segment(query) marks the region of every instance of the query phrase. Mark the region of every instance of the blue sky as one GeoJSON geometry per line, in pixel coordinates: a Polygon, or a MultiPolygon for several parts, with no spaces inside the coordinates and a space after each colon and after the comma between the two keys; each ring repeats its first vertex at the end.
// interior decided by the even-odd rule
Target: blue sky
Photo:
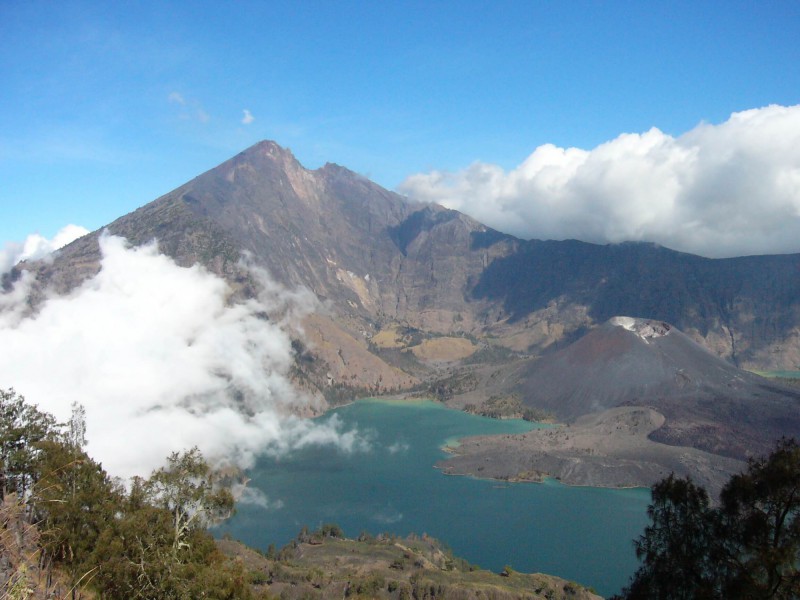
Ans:
{"type": "MultiPolygon", "coordinates": [[[[776,105],[792,108],[800,102],[800,3],[794,2],[278,2],[48,2],[4,0],[0,12],[0,244],[38,232],[49,238],[68,222],[95,229],[165,193],[261,139],[272,139],[290,148],[304,165],[314,169],[329,161],[342,164],[388,187],[448,204],[522,236],[579,237],[601,242],[648,238],[713,256],[714,250],[681,240],[704,234],[706,223],[697,211],[670,227],[690,231],[680,238],[657,231],[640,219],[623,228],[590,226],[573,216],[540,230],[524,219],[541,219],[541,211],[511,210],[496,189],[475,190],[474,178],[489,173],[508,187],[505,179],[542,145],[591,151],[626,134],[644,134],[655,127],[664,135],[654,142],[688,148],[699,137],[698,124],[722,125],[734,113],[776,105]],[[496,214],[480,208],[500,201],[496,214]]],[[[784,161],[774,174],[784,195],[780,224],[765,224],[762,239],[776,239],[773,228],[800,214],[800,184],[786,186],[800,170],[797,156],[775,148],[766,154],[784,161]]],[[[788,241],[781,246],[732,244],[724,253],[792,250],[788,241]]],[[[793,114],[783,119],[787,149],[799,140],[793,114]]],[[[596,212],[614,223],[633,210],[629,205],[596,212]]],[[[538,185],[517,189],[514,202],[529,202],[538,185]]],[[[554,216],[556,202],[576,204],[572,195],[548,199],[554,216]]],[[[638,186],[631,202],[645,202],[646,187],[638,186]]],[[[769,162],[759,153],[748,165],[769,162]]],[[[800,230],[782,231],[787,241],[800,230]]]]}

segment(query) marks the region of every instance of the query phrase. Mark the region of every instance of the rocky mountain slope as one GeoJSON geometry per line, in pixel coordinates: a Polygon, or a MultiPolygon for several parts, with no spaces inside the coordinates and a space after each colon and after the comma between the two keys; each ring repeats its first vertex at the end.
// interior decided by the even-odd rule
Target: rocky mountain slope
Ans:
{"type": "Polygon", "coordinates": [[[800,434],[800,388],[787,387],[734,367],[665,322],[616,316],[572,344],[537,360],[521,361],[514,366],[515,393],[528,405],[551,414],[568,427],[532,431],[523,435],[464,440],[455,452],[456,456],[441,465],[447,472],[519,480],[537,480],[549,474],[576,485],[648,486],[672,472],[690,476],[715,494],[732,474],[740,471],[748,458],[768,454],[781,437],[800,434]]]}
{"type": "MultiPolygon", "coordinates": [[[[800,369],[800,255],[766,256],[711,260],[640,242],[602,246],[573,241],[525,241],[495,231],[460,213],[436,205],[416,204],[340,166],[328,164],[317,170],[306,170],[287,149],[263,141],[160,198],[108,225],[107,230],[137,245],[157,240],[162,251],[182,265],[200,264],[226,278],[240,296],[252,295],[255,281],[242,260],[267,270],[283,285],[308,289],[320,300],[320,309],[307,318],[296,342],[296,382],[333,402],[360,394],[388,393],[413,388],[464,404],[512,397],[567,420],[622,404],[651,407],[667,419],[649,438],[739,458],[765,445],[778,432],[798,432],[797,418],[783,419],[785,405],[766,384],[734,368],[800,369]],[[681,328],[654,339],[603,322],[618,314],[645,317],[681,328]],[[595,330],[565,354],[553,353],[595,330]],[[724,408],[715,401],[723,396],[731,401],[724,408]],[[668,357],[688,361],[679,368],[668,357]]],[[[99,230],[65,247],[53,261],[18,266],[11,279],[25,269],[36,272],[39,289],[69,290],[99,269],[99,230]]]]}
{"type": "Polygon", "coordinates": [[[782,387],[754,374],[738,369],[716,356],[674,327],[665,322],[616,316],[569,346],[532,363],[519,382],[517,389],[526,403],[554,414],[561,421],[571,422],[583,415],[600,412],[620,406],[645,406],[663,414],[667,421],[650,435],[651,439],[678,446],[689,446],[740,459],[769,452],[773,440],[800,432],[800,391],[782,387]]]}
{"type": "MultiPolygon", "coordinates": [[[[466,336],[526,354],[538,354],[580,337],[585,331],[620,313],[668,321],[731,362],[744,367],[795,369],[800,365],[800,255],[766,256],[711,260],[641,243],[600,246],[574,241],[523,241],[490,229],[463,214],[434,205],[417,205],[333,163],[308,171],[289,152],[272,142],[261,142],[158,199],[110,224],[107,229],[138,244],[157,239],[163,251],[185,266],[199,262],[244,289],[247,281],[238,264],[243,251],[285,285],[303,285],[334,307],[337,324],[360,342],[394,325],[418,330],[423,337],[466,336]]],[[[65,248],[53,265],[39,265],[40,279],[63,290],[71,287],[97,269],[97,231],[65,248]]]]}
{"type": "MultiPolygon", "coordinates": [[[[332,385],[360,391],[383,391],[411,386],[430,370],[411,354],[388,360],[370,347],[368,340],[385,328],[400,325],[424,332],[424,337],[483,330],[492,302],[472,301],[467,290],[493,258],[507,254],[517,241],[503,238],[485,248],[470,249],[472,237],[490,230],[464,215],[438,206],[417,206],[341,167],[329,164],[315,171],[305,170],[288,151],[268,141],[255,146],[157,200],[110,224],[106,229],[138,245],[156,239],[162,251],[184,266],[198,263],[223,276],[245,296],[249,291],[249,275],[239,262],[244,254],[252,264],[266,268],[283,285],[306,287],[327,307],[307,321],[308,344],[315,349],[313,359],[303,362],[310,384],[327,392],[332,385]]],[[[53,262],[33,265],[41,284],[65,292],[99,269],[98,230],[66,247],[53,262]]]]}

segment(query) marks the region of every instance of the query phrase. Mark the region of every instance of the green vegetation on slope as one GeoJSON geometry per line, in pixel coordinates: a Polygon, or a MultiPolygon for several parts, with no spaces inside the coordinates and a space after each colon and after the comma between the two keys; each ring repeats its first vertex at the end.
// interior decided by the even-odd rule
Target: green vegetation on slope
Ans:
{"type": "Polygon", "coordinates": [[[522,419],[533,422],[539,422],[554,421],[554,416],[546,411],[524,405],[517,394],[500,396],[492,396],[486,400],[479,406],[472,404],[466,404],[464,407],[465,412],[498,419],[522,419]]]}
{"type": "Polygon", "coordinates": [[[149,479],[135,478],[128,491],[83,451],[85,426],[81,407],[73,407],[73,417],[67,425],[58,425],[52,417],[25,403],[13,390],[0,392],[0,598],[192,599],[201,597],[218,599],[251,598],[252,593],[240,565],[223,557],[205,526],[231,512],[234,503],[231,493],[215,484],[214,477],[197,449],[170,456],[166,466],[154,472],[149,479]]]}

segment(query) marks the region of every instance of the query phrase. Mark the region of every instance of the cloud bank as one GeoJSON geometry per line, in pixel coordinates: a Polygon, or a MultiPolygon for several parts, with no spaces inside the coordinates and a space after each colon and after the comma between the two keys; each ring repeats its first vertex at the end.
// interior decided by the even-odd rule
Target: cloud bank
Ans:
{"type": "Polygon", "coordinates": [[[332,444],[349,451],[364,443],[355,431],[344,432],[335,418],[323,424],[296,416],[316,407],[313,399],[298,392],[288,379],[293,356],[289,331],[298,317],[315,306],[310,292],[288,291],[270,280],[263,271],[251,270],[263,289],[257,299],[230,305],[228,283],[200,267],[182,268],[158,252],[156,244],[130,249],[122,238],[102,236],[102,267],[99,274],[65,296],[51,296],[32,318],[19,309],[30,280],[24,276],[10,293],[0,296],[0,387],[11,387],[62,421],[69,417],[72,401],[86,406],[88,450],[114,476],[148,475],[170,452],[198,445],[208,459],[247,468],[260,453],[280,453],[309,444],[332,444]]]}
{"type": "Polygon", "coordinates": [[[6,242],[0,252],[0,275],[9,272],[14,265],[23,260],[40,260],[89,232],[88,230],[80,226],[70,224],[61,229],[50,241],[39,234],[30,234],[24,242],[6,242]]]}
{"type": "Polygon", "coordinates": [[[721,125],[703,124],[676,138],[655,128],[640,134],[624,134],[593,149],[563,148],[548,144],[539,147],[518,167],[508,172],[495,165],[477,162],[458,172],[433,171],[408,177],[399,188],[412,199],[435,202],[468,214],[494,228],[524,238],[551,239],[577,239],[599,243],[650,241],[679,250],[711,257],[723,257],[753,254],[800,252],[800,106],[772,106],[735,113],[721,125]]]}

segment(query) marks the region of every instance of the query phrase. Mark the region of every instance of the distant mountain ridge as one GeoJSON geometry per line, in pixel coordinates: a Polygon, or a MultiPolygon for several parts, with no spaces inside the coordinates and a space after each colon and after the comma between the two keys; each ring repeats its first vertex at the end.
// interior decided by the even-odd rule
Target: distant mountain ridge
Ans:
{"type": "MultiPolygon", "coordinates": [[[[271,142],[261,142],[151,203],[111,223],[107,229],[138,244],[157,238],[163,251],[185,265],[198,262],[233,281],[240,275],[235,264],[244,250],[286,285],[303,285],[354,316],[369,335],[391,321],[439,335],[473,335],[517,352],[539,354],[554,344],[561,344],[618,314],[640,315],[670,322],[732,363],[752,368],[793,370],[800,367],[800,254],[729,259],[707,259],[640,242],[601,246],[575,241],[525,241],[497,232],[458,212],[435,205],[416,204],[332,163],[313,171],[303,168],[290,152],[271,142]]],[[[40,276],[66,289],[91,272],[96,259],[96,232],[64,249],[51,269],[43,268],[40,276]]]]}
{"type": "Polygon", "coordinates": [[[572,304],[585,306],[593,322],[601,323],[619,314],[639,315],[666,321],[673,324],[735,364],[745,367],[778,368],[781,364],[793,371],[800,363],[798,349],[798,312],[800,293],[800,255],[755,256],[725,259],[710,259],[678,252],[649,243],[625,243],[600,246],[572,240],[561,242],[531,240],[521,244],[517,252],[494,262],[489,266],[474,290],[476,297],[500,301],[513,319],[525,319],[541,310],[555,299],[567,299],[572,304]]]}
{"type": "MultiPolygon", "coordinates": [[[[577,241],[526,241],[498,232],[457,211],[409,200],[333,163],[310,171],[277,143],[264,141],[103,228],[138,245],[157,240],[161,250],[183,266],[198,264],[225,278],[240,298],[254,294],[254,281],[241,259],[268,270],[284,286],[308,288],[326,307],[305,319],[303,339],[296,339],[295,384],[334,403],[357,396],[409,390],[440,397],[457,406],[494,400],[512,408],[518,401],[570,421],[589,413],[617,410],[594,428],[622,422],[649,439],[739,459],[766,448],[780,434],[798,432],[797,395],[735,367],[800,370],[800,254],[712,260],[641,242],[600,246],[577,241]],[[645,406],[654,430],[645,432],[634,413],[616,414],[626,406],[645,406]],[[610,322],[617,314],[647,318],[610,322]]],[[[99,229],[63,248],[53,260],[17,266],[11,278],[25,269],[35,271],[39,292],[31,300],[34,308],[46,288],[66,292],[97,272],[100,266],[99,229]]]]}
{"type": "MultiPolygon", "coordinates": [[[[333,163],[314,170],[305,169],[287,149],[265,140],[104,228],[138,245],[156,239],[162,251],[184,266],[198,263],[226,278],[239,295],[252,294],[252,280],[239,261],[244,254],[287,286],[305,286],[326,304],[329,311],[309,318],[305,328],[308,344],[298,346],[303,384],[335,401],[338,394],[383,393],[445,377],[465,361],[479,365],[553,353],[620,313],[671,323],[724,359],[737,366],[792,370],[800,368],[800,254],[711,260],[642,242],[600,246],[577,241],[526,241],[492,230],[464,214],[433,204],[417,204],[333,163]],[[447,351],[457,341],[459,352],[447,351]]],[[[65,247],[52,262],[20,266],[36,271],[40,286],[68,291],[99,269],[98,230],[65,247]]],[[[501,389],[515,389],[511,379],[501,389]]]]}

